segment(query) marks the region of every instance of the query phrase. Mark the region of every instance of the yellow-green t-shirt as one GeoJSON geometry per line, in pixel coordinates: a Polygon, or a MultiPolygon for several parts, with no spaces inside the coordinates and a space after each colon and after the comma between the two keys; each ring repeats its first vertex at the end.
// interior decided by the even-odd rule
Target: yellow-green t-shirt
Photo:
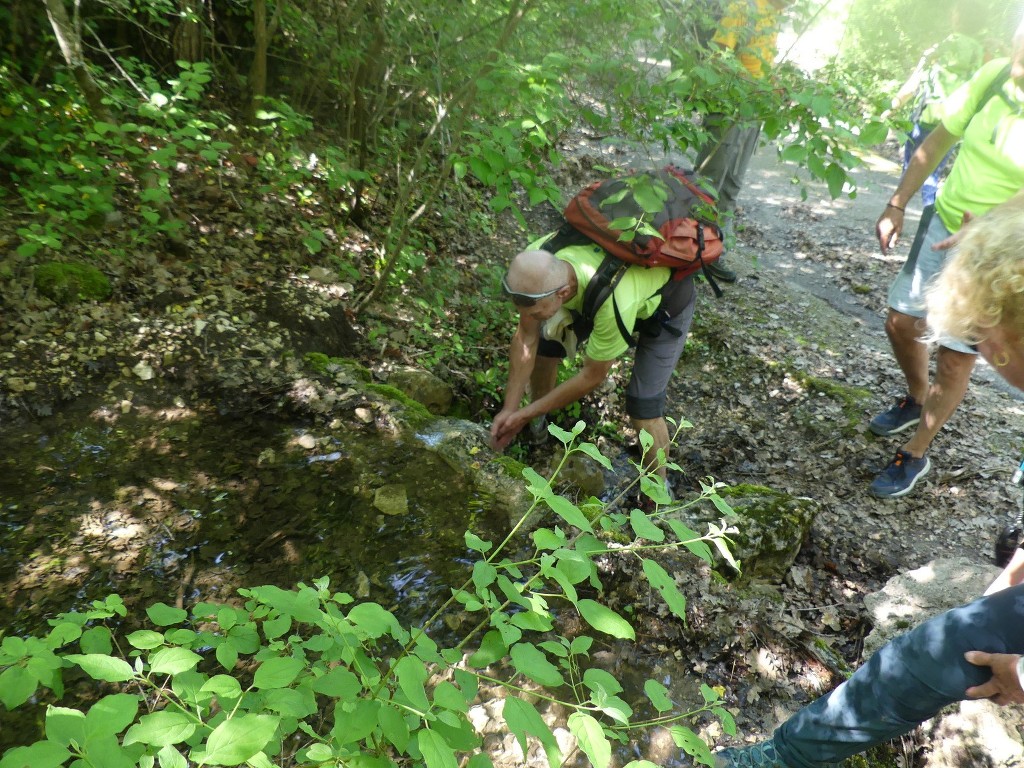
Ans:
{"type": "MultiPolygon", "coordinates": [[[[660,291],[668,281],[672,271],[666,267],[655,267],[631,266],[614,289],[614,300],[625,328],[631,332],[637,320],[650,318],[662,301],[660,291]]],[[[611,296],[599,308],[594,319],[593,331],[586,343],[586,355],[594,361],[610,361],[622,355],[629,347],[619,330],[611,296]]],[[[596,245],[580,245],[563,248],[554,255],[573,267],[578,283],[578,289],[574,297],[565,303],[564,308],[581,313],[583,300],[587,287],[606,256],[605,251],[596,245]]],[[[540,240],[535,247],[543,247],[540,240]]]]}
{"type": "Polygon", "coordinates": [[[989,86],[1008,64],[1009,59],[1001,58],[987,63],[966,83],[954,92],[943,106],[942,124],[951,134],[962,137],[959,153],[947,179],[937,195],[936,210],[944,225],[953,233],[960,229],[964,211],[980,215],[1011,197],[1024,187],[1024,94],[1009,78],[1002,88],[1002,97],[997,95],[984,104],[979,104],[989,86]]]}

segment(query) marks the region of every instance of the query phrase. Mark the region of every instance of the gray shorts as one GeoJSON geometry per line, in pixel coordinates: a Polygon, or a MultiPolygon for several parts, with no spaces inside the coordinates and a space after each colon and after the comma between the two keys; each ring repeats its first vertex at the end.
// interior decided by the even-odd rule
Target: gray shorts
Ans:
{"type": "MultiPolygon", "coordinates": [[[[692,321],[696,302],[696,292],[692,276],[678,281],[672,281],[663,289],[661,306],[670,316],[665,325],[677,331],[677,335],[662,327],[654,334],[650,325],[645,329],[643,320],[637,325],[641,329],[636,347],[631,377],[626,390],[626,412],[631,418],[650,419],[664,416],[667,397],[667,386],[682,353],[692,321]]],[[[537,354],[545,357],[564,358],[567,352],[557,341],[541,338],[537,354]]]]}
{"type": "MultiPolygon", "coordinates": [[[[926,318],[926,290],[930,282],[941,270],[950,251],[936,251],[932,249],[933,245],[952,235],[935,212],[934,206],[930,205],[924,208],[907,260],[889,289],[888,302],[889,307],[902,314],[917,318],[926,318]]],[[[950,337],[939,340],[941,345],[958,352],[976,354],[975,350],[963,342],[950,337]]]]}
{"type": "Polygon", "coordinates": [[[625,409],[630,418],[651,419],[665,416],[667,387],[683,350],[692,321],[696,303],[696,292],[692,276],[668,285],[663,293],[662,307],[672,316],[665,325],[679,332],[678,336],[664,328],[654,337],[641,330],[636,351],[632,373],[626,392],[625,409]]]}

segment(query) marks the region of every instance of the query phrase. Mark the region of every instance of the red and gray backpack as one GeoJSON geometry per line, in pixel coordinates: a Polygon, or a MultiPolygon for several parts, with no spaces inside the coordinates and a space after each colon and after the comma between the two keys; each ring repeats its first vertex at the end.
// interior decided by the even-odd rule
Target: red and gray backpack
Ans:
{"type": "MultiPolygon", "coordinates": [[[[707,267],[723,255],[723,235],[719,226],[715,198],[701,186],[695,173],[670,165],[660,170],[644,171],[593,183],[574,196],[564,211],[565,224],[542,246],[552,253],[571,245],[595,243],[608,254],[591,280],[583,297],[583,320],[591,326],[598,310],[630,266],[669,267],[676,281],[701,271],[717,297],[723,294],[707,267]]],[[[615,313],[620,333],[632,344],[632,334],[625,328],[616,306],[615,313]]]]}

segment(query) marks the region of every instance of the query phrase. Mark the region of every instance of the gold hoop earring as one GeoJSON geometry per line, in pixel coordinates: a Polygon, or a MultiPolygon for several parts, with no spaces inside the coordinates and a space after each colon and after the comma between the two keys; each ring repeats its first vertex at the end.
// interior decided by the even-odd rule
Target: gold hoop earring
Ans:
{"type": "Polygon", "coordinates": [[[993,357],[993,364],[997,367],[1004,367],[1008,365],[1010,361],[1010,356],[1008,352],[1004,350],[1002,350],[993,357]]]}

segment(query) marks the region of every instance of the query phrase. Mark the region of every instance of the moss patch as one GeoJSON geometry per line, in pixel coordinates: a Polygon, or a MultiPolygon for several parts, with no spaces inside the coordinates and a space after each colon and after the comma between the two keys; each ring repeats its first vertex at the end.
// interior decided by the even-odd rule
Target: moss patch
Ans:
{"type": "Polygon", "coordinates": [[[34,273],[34,286],[39,293],[59,304],[69,304],[78,301],[96,301],[108,299],[112,292],[111,286],[108,278],[96,268],[89,265],[54,262],[48,262],[37,266],[34,273]]]}
{"type": "Polygon", "coordinates": [[[388,400],[394,401],[401,405],[405,412],[403,420],[414,429],[418,429],[436,420],[436,416],[429,411],[425,406],[413,399],[397,388],[384,384],[371,383],[367,385],[366,390],[388,400]]]}
{"type": "Polygon", "coordinates": [[[370,370],[353,359],[337,357],[330,357],[324,353],[310,352],[304,355],[305,362],[315,372],[321,374],[328,374],[334,366],[343,368],[364,383],[371,383],[372,375],[370,370]]]}

